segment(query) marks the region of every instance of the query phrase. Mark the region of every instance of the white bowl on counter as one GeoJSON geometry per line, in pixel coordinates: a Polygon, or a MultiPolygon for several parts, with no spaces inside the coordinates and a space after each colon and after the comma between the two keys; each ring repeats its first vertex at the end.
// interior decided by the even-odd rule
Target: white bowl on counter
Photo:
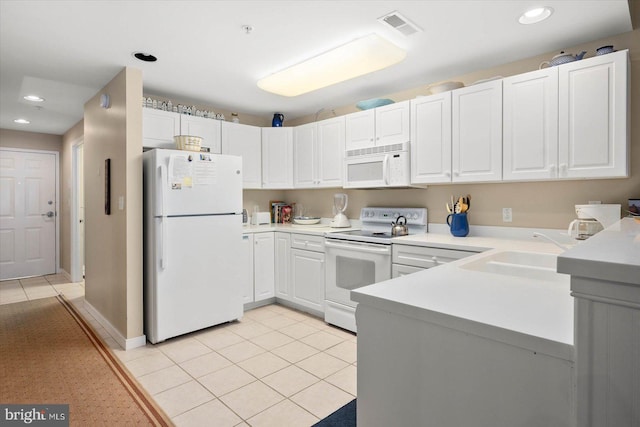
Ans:
{"type": "Polygon", "coordinates": [[[317,217],[294,217],[292,221],[296,224],[305,225],[311,225],[316,224],[320,222],[321,218],[317,217]]]}

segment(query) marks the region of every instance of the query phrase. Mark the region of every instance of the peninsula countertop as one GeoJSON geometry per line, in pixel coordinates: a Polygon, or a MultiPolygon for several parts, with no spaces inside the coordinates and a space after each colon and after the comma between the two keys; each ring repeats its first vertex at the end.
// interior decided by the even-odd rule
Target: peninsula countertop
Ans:
{"type": "Polygon", "coordinates": [[[558,255],[561,250],[551,243],[535,240],[500,239],[488,237],[452,238],[446,235],[428,234],[397,239],[393,243],[424,244],[463,250],[478,250],[497,247],[476,255],[412,274],[371,285],[352,291],[352,299],[359,303],[452,328],[543,353],[573,362],[573,299],[570,294],[568,275],[558,274],[554,281],[465,269],[464,265],[476,259],[503,251],[523,251],[558,255]]]}

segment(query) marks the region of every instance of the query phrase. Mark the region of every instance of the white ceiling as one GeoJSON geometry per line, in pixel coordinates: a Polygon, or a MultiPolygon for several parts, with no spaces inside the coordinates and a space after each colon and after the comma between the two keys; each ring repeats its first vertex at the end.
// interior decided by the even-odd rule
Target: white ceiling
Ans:
{"type": "Polygon", "coordinates": [[[552,0],[501,1],[459,0],[437,1],[140,1],[24,1],[0,0],[0,128],[62,134],[83,117],[83,104],[127,65],[143,70],[144,92],[268,118],[277,110],[289,118],[312,114],[323,108],[332,108],[446,79],[455,76],[632,30],[627,0],[584,1],[552,0]],[[288,98],[264,92],[255,85],[258,79],[351,40],[375,32],[408,49],[407,58],[397,66],[293,98],[288,98]],[[378,18],[396,10],[425,30],[406,39],[378,22],[378,18]],[[522,12],[539,5],[551,6],[556,12],[545,22],[527,26],[517,23],[522,12]],[[142,63],[131,55],[137,51],[152,53],[160,59],[155,63],[142,63]],[[21,97],[34,93],[46,99],[39,110],[21,97]],[[31,125],[18,125],[12,121],[18,117],[29,118],[31,125]],[[242,28],[246,24],[254,26],[253,32],[247,36],[242,28]]]}

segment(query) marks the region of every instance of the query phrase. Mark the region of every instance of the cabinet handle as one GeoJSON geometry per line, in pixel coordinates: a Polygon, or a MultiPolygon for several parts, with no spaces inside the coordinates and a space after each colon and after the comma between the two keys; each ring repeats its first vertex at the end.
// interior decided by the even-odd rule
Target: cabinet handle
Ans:
{"type": "Polygon", "coordinates": [[[459,171],[454,171],[454,176],[456,176],[456,177],[460,175],[459,171]]]}
{"type": "Polygon", "coordinates": [[[433,256],[432,259],[432,261],[435,263],[433,264],[438,264],[438,261],[437,256],[433,256]]]}
{"type": "Polygon", "coordinates": [[[556,165],[554,164],[550,164],[549,168],[551,176],[552,177],[554,177],[556,174],[556,165]]]}
{"type": "Polygon", "coordinates": [[[447,171],[444,172],[444,174],[446,177],[450,177],[451,176],[451,172],[447,170],[447,171]]]}

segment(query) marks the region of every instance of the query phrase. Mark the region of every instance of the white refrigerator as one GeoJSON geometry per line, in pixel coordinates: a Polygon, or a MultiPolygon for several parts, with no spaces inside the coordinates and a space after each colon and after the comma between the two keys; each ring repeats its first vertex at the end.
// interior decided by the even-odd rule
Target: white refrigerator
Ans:
{"type": "Polygon", "coordinates": [[[152,343],[240,318],[244,312],[239,281],[242,259],[242,159],[236,156],[175,150],[155,149],[143,153],[144,187],[144,310],[145,333],[148,340],[152,343]]]}

